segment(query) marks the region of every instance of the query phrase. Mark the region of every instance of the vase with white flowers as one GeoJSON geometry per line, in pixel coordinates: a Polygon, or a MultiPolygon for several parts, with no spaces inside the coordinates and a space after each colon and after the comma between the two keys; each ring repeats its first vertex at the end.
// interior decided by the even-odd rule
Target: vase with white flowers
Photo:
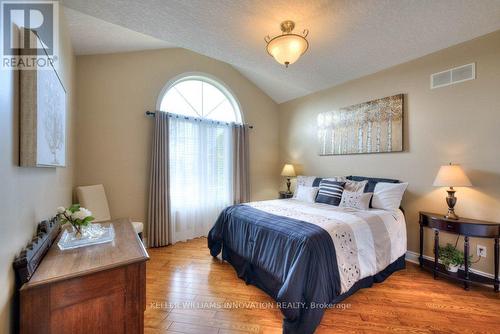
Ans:
{"type": "Polygon", "coordinates": [[[57,216],[60,220],[62,224],[70,223],[73,228],[75,237],[80,238],[84,235],[84,228],[88,226],[94,219],[91,212],[89,210],[82,207],[78,204],[72,204],[69,208],[59,207],[57,209],[57,216]]]}

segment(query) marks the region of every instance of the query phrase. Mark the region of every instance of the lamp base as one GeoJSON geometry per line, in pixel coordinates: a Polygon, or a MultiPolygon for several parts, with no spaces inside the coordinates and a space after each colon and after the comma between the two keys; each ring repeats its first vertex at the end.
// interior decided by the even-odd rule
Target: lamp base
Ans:
{"type": "Polygon", "coordinates": [[[287,178],[287,183],[286,181],[287,189],[287,193],[290,194],[291,194],[291,188],[290,190],[291,185],[291,181],[290,178],[287,178]]]}
{"type": "Polygon", "coordinates": [[[452,209],[450,210],[449,208],[447,215],[446,213],[445,218],[454,220],[458,220],[459,218],[459,216],[455,214],[454,210],[452,209]]]}
{"type": "Polygon", "coordinates": [[[448,196],[447,195],[446,200],[448,207],[448,212],[445,218],[454,220],[458,220],[459,219],[458,215],[456,215],[454,211],[454,207],[457,201],[457,199],[455,196],[455,191],[452,186],[447,190],[448,196]]]}

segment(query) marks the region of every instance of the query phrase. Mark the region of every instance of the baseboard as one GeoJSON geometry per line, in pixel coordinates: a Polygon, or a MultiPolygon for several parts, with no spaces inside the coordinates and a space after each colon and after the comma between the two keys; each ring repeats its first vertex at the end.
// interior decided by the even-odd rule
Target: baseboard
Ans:
{"type": "MultiPolygon", "coordinates": [[[[407,251],[405,257],[406,261],[414,263],[419,264],[419,254],[415,252],[409,251],[407,251]]],[[[471,268],[468,270],[473,273],[481,276],[489,278],[494,279],[494,275],[480,271],[476,269],[471,268]]],[[[423,257],[428,260],[434,261],[434,257],[424,255],[423,257]]]]}

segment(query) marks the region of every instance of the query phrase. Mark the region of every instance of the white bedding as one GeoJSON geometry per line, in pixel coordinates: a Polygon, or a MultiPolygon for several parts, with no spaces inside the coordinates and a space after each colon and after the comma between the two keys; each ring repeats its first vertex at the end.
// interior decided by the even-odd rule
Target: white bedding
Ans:
{"type": "Polygon", "coordinates": [[[390,264],[406,253],[407,247],[407,242],[405,218],[401,210],[388,211],[379,209],[361,210],[318,203],[308,203],[293,199],[273,200],[247,203],[245,204],[269,213],[296,219],[317,225],[328,232],[334,243],[341,281],[342,293],[346,292],[356,282],[366,277],[374,275],[383,270],[390,264]]]}

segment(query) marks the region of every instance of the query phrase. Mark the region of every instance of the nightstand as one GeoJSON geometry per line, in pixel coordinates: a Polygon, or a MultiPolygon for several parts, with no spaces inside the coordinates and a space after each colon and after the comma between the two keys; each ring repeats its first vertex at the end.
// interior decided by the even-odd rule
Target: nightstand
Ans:
{"type": "Polygon", "coordinates": [[[293,193],[291,192],[284,191],[280,191],[279,194],[279,198],[282,199],[286,199],[291,198],[293,197],[293,193]]]}
{"type": "Polygon", "coordinates": [[[489,222],[472,219],[462,218],[455,220],[446,218],[440,214],[421,212],[419,221],[420,227],[420,252],[419,261],[422,268],[430,269],[433,273],[435,278],[441,276],[460,281],[464,283],[464,289],[468,290],[471,282],[481,283],[482,284],[493,285],[495,292],[498,292],[500,283],[499,278],[499,256],[500,248],[499,244],[500,232],[500,223],[489,222]],[[494,279],[470,273],[468,260],[469,250],[469,237],[490,238],[494,238],[494,279]],[[464,271],[460,270],[456,273],[447,272],[443,265],[439,264],[439,232],[441,231],[464,236],[464,271]],[[424,239],[423,228],[426,227],[434,229],[434,262],[423,258],[423,245],[424,239]]]}

